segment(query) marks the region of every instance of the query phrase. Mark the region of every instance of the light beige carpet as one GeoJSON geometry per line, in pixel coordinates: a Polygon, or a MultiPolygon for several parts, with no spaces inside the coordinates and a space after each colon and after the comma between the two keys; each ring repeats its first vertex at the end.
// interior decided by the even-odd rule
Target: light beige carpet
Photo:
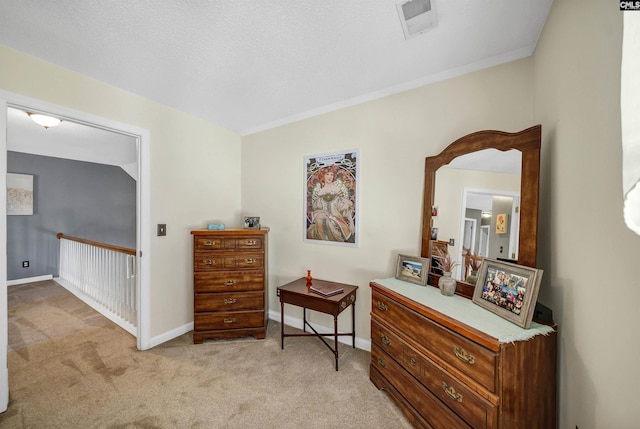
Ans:
{"type": "Polygon", "coordinates": [[[266,340],[244,339],[208,342],[193,346],[190,333],[147,351],[137,351],[134,338],[52,281],[9,287],[9,351],[8,356],[10,399],[8,410],[0,416],[0,428],[394,428],[412,427],[386,394],[375,387],[368,379],[369,353],[340,343],[340,371],[335,371],[333,354],[316,338],[286,338],[284,351],[280,347],[280,326],[271,320],[266,340]]]}

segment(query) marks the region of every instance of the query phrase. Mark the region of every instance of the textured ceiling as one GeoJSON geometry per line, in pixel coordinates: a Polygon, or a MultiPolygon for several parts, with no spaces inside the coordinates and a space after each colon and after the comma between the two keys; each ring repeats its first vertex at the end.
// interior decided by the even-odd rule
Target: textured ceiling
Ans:
{"type": "Polygon", "coordinates": [[[306,117],[531,55],[541,32],[553,0],[433,0],[438,18],[438,27],[405,41],[394,0],[136,0],[1,0],[0,5],[0,44],[31,55],[219,124],[244,135],[306,117]]]}

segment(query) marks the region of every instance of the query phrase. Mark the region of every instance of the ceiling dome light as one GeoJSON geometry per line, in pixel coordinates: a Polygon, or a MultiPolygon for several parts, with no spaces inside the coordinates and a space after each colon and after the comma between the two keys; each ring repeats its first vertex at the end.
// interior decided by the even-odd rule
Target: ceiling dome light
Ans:
{"type": "Polygon", "coordinates": [[[61,123],[61,119],[41,114],[32,113],[28,113],[29,117],[36,123],[44,127],[45,129],[51,127],[56,127],[61,123]]]}

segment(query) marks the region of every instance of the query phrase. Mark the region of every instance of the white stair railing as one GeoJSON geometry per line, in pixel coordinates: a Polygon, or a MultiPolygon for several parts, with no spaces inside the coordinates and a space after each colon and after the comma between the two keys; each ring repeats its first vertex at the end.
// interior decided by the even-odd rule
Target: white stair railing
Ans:
{"type": "Polygon", "coordinates": [[[60,233],[56,236],[60,239],[60,251],[59,278],[54,279],[61,285],[96,310],[133,335],[137,336],[137,316],[136,267],[135,250],[68,236],[60,233]]]}

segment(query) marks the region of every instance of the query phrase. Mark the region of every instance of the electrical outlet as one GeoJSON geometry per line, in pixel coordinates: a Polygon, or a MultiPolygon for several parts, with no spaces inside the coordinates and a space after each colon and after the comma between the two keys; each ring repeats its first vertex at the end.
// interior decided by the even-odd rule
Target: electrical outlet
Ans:
{"type": "Polygon", "coordinates": [[[23,261],[22,263],[22,267],[24,268],[28,268],[29,266],[29,261],[23,261]]]}
{"type": "Polygon", "coordinates": [[[454,246],[455,244],[455,240],[452,238],[450,238],[449,241],[449,245],[454,246]]]}
{"type": "Polygon", "coordinates": [[[166,224],[158,224],[157,227],[157,236],[166,236],[166,224]]]}

